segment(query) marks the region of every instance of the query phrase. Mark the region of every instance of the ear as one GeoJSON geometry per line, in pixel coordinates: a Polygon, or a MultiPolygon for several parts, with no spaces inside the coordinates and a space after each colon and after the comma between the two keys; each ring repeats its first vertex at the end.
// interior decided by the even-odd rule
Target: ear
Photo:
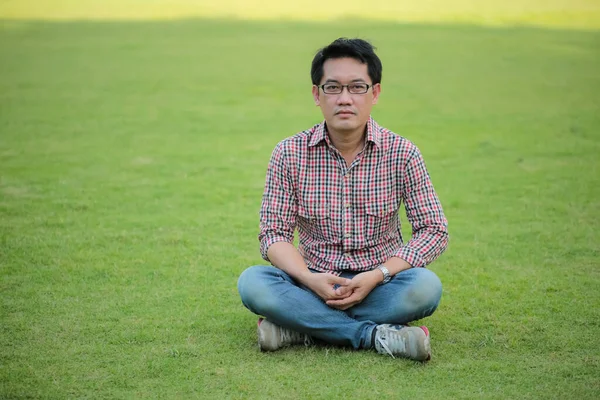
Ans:
{"type": "Polygon", "coordinates": [[[315,85],[313,85],[312,89],[312,93],[314,101],[316,106],[320,106],[319,93],[319,87],[315,85]]]}
{"type": "Polygon", "coordinates": [[[373,96],[372,103],[373,105],[377,104],[379,97],[381,93],[381,85],[382,84],[378,83],[374,85],[373,84],[372,90],[373,96]]]}

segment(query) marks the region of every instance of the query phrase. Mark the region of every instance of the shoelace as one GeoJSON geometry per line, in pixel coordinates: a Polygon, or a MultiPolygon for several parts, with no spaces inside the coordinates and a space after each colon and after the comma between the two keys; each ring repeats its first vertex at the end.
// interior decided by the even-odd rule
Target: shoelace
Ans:
{"type": "Polygon", "coordinates": [[[281,343],[290,343],[288,344],[297,343],[303,341],[305,346],[308,346],[312,344],[312,340],[309,335],[304,334],[289,329],[281,328],[280,331],[280,335],[281,343]]]}
{"type": "Polygon", "coordinates": [[[395,357],[385,342],[385,341],[380,338],[377,338],[377,339],[379,343],[390,356],[395,359],[395,357]]]}
{"type": "Polygon", "coordinates": [[[393,353],[388,346],[386,342],[389,337],[389,341],[394,341],[394,339],[401,343],[403,348],[407,347],[406,346],[404,338],[397,336],[390,332],[386,332],[386,336],[384,338],[380,337],[377,337],[377,340],[379,343],[383,348],[391,357],[395,359],[395,357],[393,353]],[[396,336],[398,337],[393,337],[396,336]]]}

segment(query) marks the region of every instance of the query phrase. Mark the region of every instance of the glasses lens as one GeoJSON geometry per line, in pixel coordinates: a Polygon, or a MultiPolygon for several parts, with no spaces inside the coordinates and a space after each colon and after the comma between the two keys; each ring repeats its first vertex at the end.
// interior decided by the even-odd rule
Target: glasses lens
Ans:
{"type": "Polygon", "coordinates": [[[357,94],[362,94],[366,93],[368,89],[368,85],[367,84],[357,83],[358,84],[354,84],[348,85],[348,89],[350,93],[357,94]]]}
{"type": "Polygon", "coordinates": [[[323,91],[328,94],[337,94],[342,92],[343,87],[341,86],[342,85],[330,83],[332,84],[327,84],[323,85],[323,91]]]}
{"type": "Polygon", "coordinates": [[[364,94],[369,90],[369,85],[365,83],[356,83],[347,85],[343,85],[335,83],[329,83],[321,86],[324,93],[329,94],[338,94],[342,93],[344,87],[347,87],[349,93],[354,94],[364,94]]]}

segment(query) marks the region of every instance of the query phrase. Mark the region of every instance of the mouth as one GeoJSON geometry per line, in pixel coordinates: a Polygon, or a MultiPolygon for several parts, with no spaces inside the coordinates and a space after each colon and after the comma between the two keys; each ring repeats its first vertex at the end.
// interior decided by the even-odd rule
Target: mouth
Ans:
{"type": "Polygon", "coordinates": [[[335,113],[335,115],[346,116],[352,116],[356,114],[353,111],[349,110],[340,110],[335,113]]]}

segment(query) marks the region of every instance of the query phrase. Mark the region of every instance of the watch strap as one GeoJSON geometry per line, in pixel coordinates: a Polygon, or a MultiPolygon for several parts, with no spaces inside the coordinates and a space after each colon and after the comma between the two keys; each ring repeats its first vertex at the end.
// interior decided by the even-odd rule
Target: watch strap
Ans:
{"type": "Polygon", "coordinates": [[[383,281],[379,284],[384,284],[388,283],[391,279],[391,276],[388,269],[383,265],[380,265],[376,268],[378,269],[382,272],[383,276],[383,281]]]}

